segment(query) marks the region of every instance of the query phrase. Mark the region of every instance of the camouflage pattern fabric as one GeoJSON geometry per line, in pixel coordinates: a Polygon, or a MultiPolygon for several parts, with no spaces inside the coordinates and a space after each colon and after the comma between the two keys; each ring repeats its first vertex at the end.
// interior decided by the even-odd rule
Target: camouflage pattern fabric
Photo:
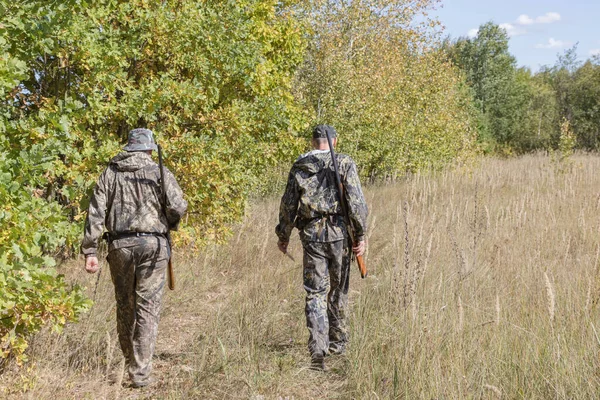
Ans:
{"type": "Polygon", "coordinates": [[[309,338],[308,346],[311,354],[343,353],[349,338],[347,317],[348,311],[348,297],[350,266],[350,248],[347,240],[332,242],[304,242],[303,274],[306,293],[306,304],[305,309],[309,338]]]}
{"type": "Polygon", "coordinates": [[[171,229],[176,228],[187,207],[183,194],[173,175],[165,167],[165,182],[167,202],[165,215],[161,202],[162,194],[160,180],[160,170],[149,154],[141,152],[124,152],[114,157],[97,182],[89,207],[81,250],[83,254],[96,254],[98,241],[105,227],[115,240],[110,241],[108,257],[117,305],[117,327],[121,348],[129,366],[129,374],[134,383],[143,384],[148,382],[157,332],[161,302],[170,250],[165,234],[171,229]],[[118,235],[132,232],[153,233],[147,236],[124,236],[118,239],[118,235]]]}
{"type": "MultiPolygon", "coordinates": [[[[276,233],[280,240],[288,242],[293,228],[297,226],[302,241],[329,242],[343,240],[347,235],[335,182],[335,173],[329,150],[314,150],[299,157],[292,167],[289,176],[285,192],[281,201],[279,217],[279,223],[276,228],[276,233]]],[[[336,154],[341,179],[345,190],[344,194],[348,205],[348,210],[355,232],[356,241],[364,240],[366,229],[366,220],[368,211],[362,190],[355,163],[349,156],[342,154],[336,154]]]]}
{"type": "Polygon", "coordinates": [[[138,128],[130,131],[128,137],[128,144],[124,148],[125,151],[138,151],[153,150],[157,150],[157,146],[153,138],[153,131],[143,128],[138,128]]]}
{"type": "Polygon", "coordinates": [[[86,221],[84,237],[81,248],[83,254],[96,254],[98,241],[105,227],[112,234],[135,232],[166,234],[168,230],[175,230],[180,220],[187,208],[187,203],[183,198],[183,194],[172,173],[165,167],[165,185],[167,194],[166,217],[162,210],[161,199],[160,171],[157,165],[148,154],[141,152],[123,152],[113,158],[97,182],[90,204],[86,221]]]}
{"type": "MultiPolygon", "coordinates": [[[[291,168],[285,192],[281,201],[279,217],[276,233],[281,241],[288,242],[293,228],[298,228],[304,251],[304,285],[306,292],[306,316],[309,333],[309,350],[313,358],[329,353],[343,353],[348,341],[348,323],[347,316],[349,276],[351,257],[351,249],[337,191],[334,168],[329,150],[314,150],[299,157],[291,168]]],[[[345,191],[345,196],[356,240],[363,241],[366,230],[367,207],[354,161],[348,155],[336,154],[340,175],[345,191]]]]}
{"type": "Polygon", "coordinates": [[[115,287],[115,296],[117,304],[117,328],[120,345],[127,362],[130,379],[135,383],[140,384],[147,382],[151,372],[154,348],[157,335],[160,311],[166,278],[166,270],[170,253],[167,241],[164,237],[154,236],[143,236],[126,238],[114,241],[110,244],[107,260],[109,262],[112,280],[115,287]]]}

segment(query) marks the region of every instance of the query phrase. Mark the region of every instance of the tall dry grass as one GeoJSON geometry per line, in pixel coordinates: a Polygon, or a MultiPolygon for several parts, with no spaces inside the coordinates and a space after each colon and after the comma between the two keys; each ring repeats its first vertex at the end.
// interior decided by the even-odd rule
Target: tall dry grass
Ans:
{"type": "MultiPolygon", "coordinates": [[[[555,169],[547,158],[530,156],[515,160],[485,160],[472,171],[450,171],[433,175],[417,175],[400,183],[368,188],[366,193],[371,210],[367,260],[371,276],[361,281],[354,265],[351,286],[351,346],[346,358],[328,359],[329,373],[322,374],[308,370],[301,265],[301,245],[295,237],[290,246],[295,262],[278,253],[273,229],[277,220],[277,198],[254,205],[227,245],[210,247],[198,255],[179,250],[176,257],[178,290],[166,294],[155,360],[155,376],[159,381],[154,387],[138,391],[121,387],[123,363],[116,339],[112,286],[106,266],[98,282],[97,303],[80,324],[69,326],[62,335],[46,333],[37,336],[29,353],[33,363],[30,368],[9,370],[2,378],[0,393],[4,397],[40,399],[121,398],[268,399],[343,398],[463,399],[467,398],[594,399],[600,391],[599,369],[598,301],[600,297],[600,158],[589,156],[577,156],[574,168],[566,174],[555,169]]],[[[87,276],[76,263],[64,267],[71,279],[85,283],[92,294],[96,277],[87,276]]]]}

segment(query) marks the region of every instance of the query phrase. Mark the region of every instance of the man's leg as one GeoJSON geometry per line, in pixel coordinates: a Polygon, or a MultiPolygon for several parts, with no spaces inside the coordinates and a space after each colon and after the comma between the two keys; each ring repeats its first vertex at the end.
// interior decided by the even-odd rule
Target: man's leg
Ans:
{"type": "Polygon", "coordinates": [[[153,238],[144,239],[143,244],[136,247],[136,253],[139,253],[139,263],[136,269],[136,278],[135,297],[136,301],[135,326],[132,339],[133,349],[133,361],[129,367],[129,373],[134,385],[144,386],[149,383],[149,379],[152,368],[152,361],[158,329],[160,311],[166,278],[166,270],[168,263],[169,250],[165,238],[153,238]]]}
{"type": "Polygon", "coordinates": [[[331,288],[328,297],[328,307],[327,311],[329,320],[329,352],[333,354],[343,354],[349,339],[348,314],[348,298],[350,267],[351,260],[350,255],[350,249],[347,240],[329,243],[330,260],[329,271],[331,282],[331,288]]]}
{"type": "Polygon", "coordinates": [[[118,248],[110,251],[107,257],[109,263],[111,274],[111,278],[115,288],[116,309],[117,317],[117,329],[120,346],[124,356],[128,365],[132,364],[133,356],[133,345],[132,341],[135,324],[135,269],[133,253],[129,248],[118,248]]]}
{"type": "Polygon", "coordinates": [[[326,255],[323,249],[328,244],[313,242],[303,243],[304,251],[304,256],[303,260],[304,268],[304,287],[306,291],[306,303],[305,310],[309,335],[308,347],[314,362],[321,358],[327,353],[329,344],[329,323],[327,313],[327,295],[330,283],[329,281],[328,262],[326,255]]]}

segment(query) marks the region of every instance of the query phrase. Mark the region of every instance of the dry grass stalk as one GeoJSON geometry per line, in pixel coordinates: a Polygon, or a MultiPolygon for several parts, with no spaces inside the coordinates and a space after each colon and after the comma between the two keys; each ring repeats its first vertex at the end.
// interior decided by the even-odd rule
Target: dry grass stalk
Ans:
{"type": "Polygon", "coordinates": [[[476,182],[475,187],[474,201],[473,222],[473,252],[475,253],[477,246],[479,238],[479,196],[478,194],[479,184],[480,183],[476,182]]]}
{"type": "Polygon", "coordinates": [[[586,297],[584,309],[585,312],[589,312],[591,310],[592,300],[592,279],[588,278],[586,294],[586,297]]]}
{"type": "Polygon", "coordinates": [[[555,295],[554,291],[553,286],[547,273],[548,272],[544,272],[544,282],[546,290],[547,298],[547,305],[550,322],[554,322],[555,316],[555,295]]]}
{"type": "Polygon", "coordinates": [[[460,248],[456,239],[456,236],[453,230],[449,229],[449,234],[451,241],[453,250],[457,260],[459,269],[458,272],[459,277],[459,281],[463,282],[462,281],[466,276],[468,272],[466,259],[463,250],[460,248]]]}
{"type": "Polygon", "coordinates": [[[114,395],[115,400],[117,400],[120,398],[121,390],[123,384],[123,380],[125,372],[125,365],[126,367],[125,361],[126,363],[125,358],[123,358],[120,364],[116,374],[115,385],[115,397],[114,395]]]}
{"type": "Polygon", "coordinates": [[[569,257],[569,255],[571,247],[571,240],[572,240],[571,236],[568,236],[567,244],[565,250],[564,256],[563,259],[563,264],[566,264],[569,257]]]}
{"type": "Polygon", "coordinates": [[[105,375],[107,378],[109,374],[112,361],[112,356],[113,352],[112,349],[110,333],[107,330],[106,335],[106,366],[105,375]]]}
{"type": "Polygon", "coordinates": [[[500,323],[501,310],[500,305],[500,299],[498,294],[496,294],[495,305],[495,321],[496,325],[499,325],[500,323]]]}
{"type": "Polygon", "coordinates": [[[483,387],[488,390],[492,392],[498,399],[502,398],[502,394],[501,390],[497,387],[489,384],[484,384],[483,387]]]}
{"type": "Polygon", "coordinates": [[[404,248],[404,271],[403,275],[404,279],[403,292],[403,300],[402,304],[407,308],[409,298],[410,262],[410,253],[409,248],[410,244],[409,239],[408,214],[409,211],[408,202],[404,200],[403,206],[404,228],[405,233],[404,248]]]}
{"type": "Polygon", "coordinates": [[[424,278],[427,271],[427,269],[431,255],[431,252],[433,240],[433,234],[430,234],[429,237],[427,244],[426,250],[423,263],[423,268],[420,276],[419,278],[421,282],[424,278]]]}
{"type": "Polygon", "coordinates": [[[264,260],[267,247],[270,242],[269,240],[270,236],[270,230],[266,229],[266,234],[264,235],[264,239],[260,254],[262,255],[260,257],[261,261],[264,260]]]}
{"type": "Polygon", "coordinates": [[[462,300],[460,296],[458,296],[458,307],[457,305],[458,311],[458,327],[459,331],[463,331],[464,327],[464,308],[462,302],[462,300]]]}
{"type": "MultiPolygon", "coordinates": [[[[561,314],[560,330],[538,322],[552,312],[555,327],[558,307],[593,309],[600,290],[599,227],[595,201],[600,185],[600,156],[584,156],[577,176],[566,173],[557,178],[545,158],[532,156],[508,160],[485,159],[471,175],[451,170],[429,176],[415,176],[395,184],[364,188],[378,227],[369,231],[369,268],[379,271],[373,279],[360,280],[353,264],[350,285],[350,344],[345,361],[332,364],[332,370],[316,379],[305,369],[309,362],[300,259],[294,264],[278,252],[272,232],[280,196],[254,204],[242,224],[238,225],[229,243],[207,247],[200,255],[176,248],[177,291],[166,291],[154,365],[161,384],[138,393],[145,398],[209,398],[246,399],[261,393],[266,398],[396,398],[496,398],[564,398],[593,399],[600,391],[596,357],[599,341],[586,311],[561,314]],[[477,268],[469,268],[469,279],[457,280],[457,269],[464,270],[460,249],[470,252],[473,241],[473,185],[479,181],[477,215],[485,240],[477,240],[477,268]],[[402,274],[407,278],[414,324],[397,312],[403,295],[402,274]],[[402,216],[404,201],[390,201],[401,198],[409,201],[409,245],[402,216]],[[551,287],[553,301],[540,297],[540,277],[547,296],[551,287]],[[482,374],[500,386],[483,388],[482,374]],[[406,248],[409,252],[409,274],[405,272],[406,248]],[[545,276],[540,276],[539,265],[548,264],[545,276]],[[560,306],[555,282],[561,282],[560,306]],[[268,243],[263,242],[266,229],[271,233],[268,243]],[[226,347],[227,365],[219,348],[226,347]],[[397,231],[395,246],[391,246],[395,227],[397,231]],[[582,211],[586,224],[577,223],[582,211]],[[491,322],[496,329],[480,329],[491,322]],[[394,381],[394,370],[402,379],[394,381]],[[311,385],[299,384],[310,379],[311,385]]],[[[85,322],[68,326],[60,336],[41,333],[27,353],[36,366],[27,382],[21,381],[22,371],[6,371],[0,380],[0,398],[49,400],[67,398],[131,398],[137,394],[106,382],[105,354],[112,359],[111,375],[118,378],[118,344],[114,335],[114,294],[108,275],[103,273],[95,307],[85,322]],[[104,348],[110,331],[112,355],[104,348]]],[[[62,267],[67,279],[84,285],[92,295],[95,279],[81,269],[81,260],[62,267]]],[[[300,243],[295,234],[290,243],[291,252],[301,255],[300,243]]]]}
{"type": "Polygon", "coordinates": [[[377,225],[377,216],[373,216],[369,224],[369,226],[367,236],[367,240],[369,240],[373,234],[374,230],[375,232],[375,228],[377,225]]]}

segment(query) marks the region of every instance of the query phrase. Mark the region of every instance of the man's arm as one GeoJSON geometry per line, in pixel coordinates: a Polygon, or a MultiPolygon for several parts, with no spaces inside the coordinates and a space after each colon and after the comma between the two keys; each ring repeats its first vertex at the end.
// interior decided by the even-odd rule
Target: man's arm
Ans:
{"type": "Polygon", "coordinates": [[[81,253],[85,255],[85,268],[88,273],[94,273],[98,271],[99,267],[97,253],[98,241],[103,231],[107,208],[107,190],[106,192],[109,171],[108,167],[100,176],[95,186],[88,210],[85,224],[84,237],[81,246],[81,253]]]}
{"type": "Polygon", "coordinates": [[[97,252],[98,242],[102,234],[104,227],[107,208],[107,185],[111,168],[107,168],[101,175],[97,182],[92,195],[89,206],[85,224],[84,237],[81,246],[81,253],[87,256],[95,256],[97,252]]]}
{"type": "Polygon", "coordinates": [[[295,177],[292,170],[289,174],[285,191],[280,204],[279,219],[279,223],[276,228],[275,231],[279,239],[278,245],[280,250],[286,254],[287,248],[287,244],[294,226],[295,220],[297,215],[298,205],[300,195],[295,177]]]}
{"type": "Polygon", "coordinates": [[[354,231],[354,238],[357,243],[364,242],[364,237],[367,230],[367,225],[366,223],[368,212],[367,204],[362,191],[361,185],[356,166],[353,160],[349,158],[348,161],[346,170],[342,177],[342,181],[344,188],[345,198],[348,208],[348,212],[354,231]]]}
{"type": "Polygon", "coordinates": [[[167,203],[165,208],[166,210],[166,215],[169,225],[169,230],[177,230],[180,221],[187,209],[187,201],[183,198],[183,193],[173,174],[169,170],[165,168],[165,182],[167,203]]]}

